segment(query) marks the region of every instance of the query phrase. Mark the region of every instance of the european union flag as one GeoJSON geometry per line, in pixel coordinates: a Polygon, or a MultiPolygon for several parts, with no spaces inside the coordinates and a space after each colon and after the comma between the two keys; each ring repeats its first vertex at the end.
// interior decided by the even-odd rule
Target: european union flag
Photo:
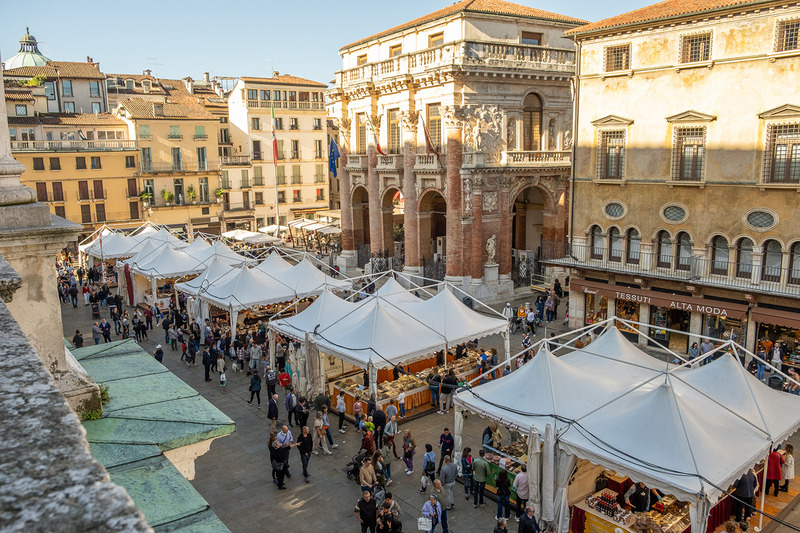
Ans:
{"type": "Polygon", "coordinates": [[[330,140],[329,159],[329,170],[336,179],[337,176],[337,162],[340,157],[340,152],[338,146],[332,136],[330,140]]]}

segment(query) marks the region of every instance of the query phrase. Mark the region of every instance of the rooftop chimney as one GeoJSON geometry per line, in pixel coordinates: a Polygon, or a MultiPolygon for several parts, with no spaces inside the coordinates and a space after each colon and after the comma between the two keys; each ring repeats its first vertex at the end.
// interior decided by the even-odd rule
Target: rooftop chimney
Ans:
{"type": "Polygon", "coordinates": [[[193,81],[191,77],[186,77],[188,78],[184,78],[185,85],[188,92],[193,94],[193,81]]]}
{"type": "Polygon", "coordinates": [[[147,69],[143,70],[143,75],[150,76],[151,76],[151,69],[147,69]]]}
{"type": "Polygon", "coordinates": [[[205,83],[209,83],[210,81],[210,79],[209,72],[204,72],[203,75],[203,80],[205,83]]]}
{"type": "Polygon", "coordinates": [[[273,77],[278,77],[280,75],[279,71],[273,71],[273,77]]]}

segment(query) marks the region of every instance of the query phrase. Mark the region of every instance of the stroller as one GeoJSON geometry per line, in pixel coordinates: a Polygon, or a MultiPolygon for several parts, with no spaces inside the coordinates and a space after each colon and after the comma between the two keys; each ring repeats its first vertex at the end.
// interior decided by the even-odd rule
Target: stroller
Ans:
{"type": "Polygon", "coordinates": [[[95,302],[91,304],[92,318],[95,319],[99,319],[101,318],[100,314],[99,303],[95,302]]]}
{"type": "Polygon", "coordinates": [[[359,483],[359,476],[360,470],[362,466],[367,453],[366,450],[361,450],[357,455],[353,456],[352,460],[346,465],[344,471],[346,474],[348,479],[354,479],[359,483]]]}

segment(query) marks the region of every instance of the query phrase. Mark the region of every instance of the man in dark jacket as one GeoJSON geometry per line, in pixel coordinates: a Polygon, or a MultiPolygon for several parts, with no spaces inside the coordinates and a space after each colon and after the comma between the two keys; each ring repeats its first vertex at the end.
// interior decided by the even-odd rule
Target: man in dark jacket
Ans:
{"type": "Polygon", "coordinates": [[[273,394],[269,402],[268,409],[268,418],[270,421],[270,432],[275,432],[277,427],[277,422],[279,414],[277,402],[279,398],[277,394],[273,394]]]}
{"type": "Polygon", "coordinates": [[[306,483],[308,483],[310,475],[307,470],[307,468],[313,448],[313,438],[309,430],[308,426],[303,426],[301,434],[296,438],[296,445],[301,456],[302,470],[306,483]]]}
{"type": "Polygon", "coordinates": [[[205,371],[205,381],[207,382],[211,381],[210,376],[210,371],[212,362],[212,358],[209,350],[209,346],[205,346],[202,357],[202,363],[204,367],[205,371]]]}
{"type": "Polygon", "coordinates": [[[526,512],[522,516],[520,520],[518,529],[518,533],[539,533],[539,529],[534,514],[534,510],[533,506],[529,505],[526,508],[526,512]]]}
{"type": "Polygon", "coordinates": [[[105,343],[111,342],[111,325],[105,320],[107,319],[103,319],[100,325],[100,329],[104,339],[105,343]]]}
{"type": "Polygon", "coordinates": [[[374,434],[374,438],[376,445],[379,449],[383,447],[383,440],[384,430],[386,426],[387,420],[385,412],[379,407],[381,406],[376,406],[376,409],[373,414],[373,422],[375,426],[374,434]]]}
{"type": "Polygon", "coordinates": [[[295,420],[297,424],[301,427],[306,426],[308,420],[309,414],[309,410],[307,406],[307,401],[304,397],[300,397],[298,403],[294,408],[295,414],[295,420]]]}
{"type": "Polygon", "coordinates": [[[377,515],[377,510],[376,501],[372,499],[370,491],[364,490],[361,500],[360,498],[355,507],[354,513],[361,525],[361,532],[365,533],[368,531],[375,533],[376,529],[377,515]]]}

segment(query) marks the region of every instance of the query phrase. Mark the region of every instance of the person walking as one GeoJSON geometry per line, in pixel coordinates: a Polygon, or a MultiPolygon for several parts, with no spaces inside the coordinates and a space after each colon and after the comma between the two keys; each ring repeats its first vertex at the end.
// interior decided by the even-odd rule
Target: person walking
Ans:
{"type": "Polygon", "coordinates": [[[325,431],[326,437],[328,443],[331,448],[338,448],[338,444],[334,443],[330,429],[330,425],[328,415],[328,411],[329,409],[327,405],[323,405],[321,410],[322,416],[323,427],[325,431]]]}
{"type": "Polygon", "coordinates": [[[457,474],[457,466],[452,461],[451,455],[444,455],[444,465],[441,469],[440,475],[440,479],[447,496],[447,510],[453,509],[455,503],[453,489],[456,482],[457,474]]]}
{"type": "Polygon", "coordinates": [[[204,367],[205,373],[204,373],[206,383],[211,381],[210,375],[211,367],[213,363],[211,354],[208,346],[205,345],[202,357],[202,363],[204,367]]]}
{"type": "Polygon", "coordinates": [[[794,478],[795,472],[795,464],[793,456],[793,445],[787,444],[785,447],[784,462],[782,468],[782,475],[784,482],[779,491],[788,492],[789,482],[794,478]]]}
{"type": "Polygon", "coordinates": [[[372,416],[375,427],[375,431],[374,436],[377,449],[383,447],[383,439],[384,435],[385,427],[387,423],[387,418],[385,412],[379,407],[381,406],[376,406],[375,410],[372,416]]]}
{"type": "Polygon", "coordinates": [[[98,322],[94,322],[92,328],[92,337],[95,345],[99,345],[100,341],[102,335],[102,332],[98,322]]]}
{"type": "MultiPolygon", "coordinates": [[[[287,391],[285,402],[285,406],[287,411],[287,422],[289,427],[293,427],[292,423],[292,419],[294,415],[294,408],[297,402],[297,398],[293,387],[287,391]]],[[[296,417],[295,418],[295,422],[297,422],[296,417]]]]}
{"type": "Polygon", "coordinates": [[[443,432],[440,436],[439,446],[440,452],[440,460],[437,469],[437,474],[441,473],[442,465],[446,455],[452,457],[455,442],[452,434],[450,433],[448,428],[444,428],[443,432]]]}
{"type": "Polygon", "coordinates": [[[75,348],[82,348],[84,345],[84,341],[83,336],[80,331],[81,330],[76,330],[74,337],[73,335],[72,343],[75,348]]]}
{"type": "Polygon", "coordinates": [[[388,488],[388,486],[393,483],[391,472],[391,462],[397,458],[394,454],[391,446],[388,440],[386,440],[383,447],[381,451],[381,457],[384,465],[383,469],[383,473],[385,478],[385,484],[388,488]]]}
{"type": "Polygon", "coordinates": [[[427,489],[427,485],[426,476],[431,485],[435,479],[436,465],[435,453],[433,451],[432,444],[425,444],[426,452],[423,457],[423,475],[421,478],[422,487],[417,491],[424,494],[427,489]]]}
{"type": "Polygon", "coordinates": [[[273,444],[273,450],[271,458],[271,466],[276,475],[278,489],[283,490],[287,490],[284,482],[286,477],[292,477],[288,473],[288,457],[291,449],[291,445],[285,446],[279,444],[277,439],[273,444]]]}
{"type": "Polygon", "coordinates": [[[345,395],[345,391],[340,391],[337,397],[337,403],[336,407],[338,415],[338,427],[339,433],[345,434],[346,425],[344,424],[344,420],[346,409],[346,404],[344,399],[345,395]]]}
{"type": "Polygon", "coordinates": [[[406,474],[408,475],[413,474],[414,468],[413,463],[413,459],[415,452],[416,445],[410,430],[406,429],[403,434],[403,442],[402,446],[403,450],[403,461],[406,466],[406,474]]]}
{"type": "Polygon", "coordinates": [[[428,500],[424,505],[422,509],[422,516],[431,520],[432,526],[428,533],[433,533],[436,531],[436,527],[441,521],[442,509],[437,497],[435,494],[431,494],[428,500]]]}
{"type": "MultiPolygon", "coordinates": [[[[250,394],[250,400],[246,402],[248,405],[252,405],[253,398],[256,397],[257,399],[257,408],[261,410],[261,401],[260,397],[261,385],[261,379],[258,373],[251,375],[249,388],[250,394]]],[[[204,355],[206,352],[204,350],[204,355]]]]}
{"type": "Polygon", "coordinates": [[[264,375],[268,393],[270,395],[276,395],[277,378],[277,374],[271,367],[267,362],[265,367],[265,371],[264,375]]]}
{"type": "Polygon", "coordinates": [[[268,412],[267,417],[270,421],[270,430],[275,431],[277,426],[277,422],[279,414],[277,402],[279,398],[277,394],[272,394],[268,406],[268,412]]]}
{"type": "Polygon", "coordinates": [[[744,475],[733,483],[734,490],[733,495],[733,502],[734,506],[733,511],[736,516],[736,521],[740,522],[748,520],[752,514],[754,497],[759,488],[759,483],[752,467],[744,475]]]}
{"type": "Polygon", "coordinates": [[[321,411],[317,411],[313,425],[314,439],[314,454],[317,455],[319,454],[318,448],[322,448],[323,452],[327,455],[332,455],[332,453],[329,449],[321,411]]]}
{"type": "Polygon", "coordinates": [[[473,466],[473,459],[471,455],[471,447],[465,447],[462,451],[461,461],[462,469],[462,478],[465,494],[465,499],[469,500],[470,496],[474,491],[473,466]]]}
{"type": "Polygon", "coordinates": [[[536,520],[534,507],[531,505],[527,505],[525,509],[525,513],[522,517],[519,524],[518,533],[539,533],[540,531],[539,527],[536,520]]]}
{"type": "Polygon", "coordinates": [[[302,426],[307,425],[307,423],[310,411],[307,405],[307,400],[303,397],[298,398],[298,403],[295,407],[295,421],[298,425],[302,426]]]}
{"type": "Polygon", "coordinates": [[[313,439],[308,426],[303,426],[301,432],[296,439],[296,445],[300,455],[302,467],[302,472],[306,483],[308,483],[310,475],[307,470],[311,454],[313,450],[313,439]]]}
{"type": "Polygon", "coordinates": [[[362,466],[359,471],[359,480],[362,491],[368,491],[373,494],[374,489],[379,486],[375,468],[373,463],[374,455],[367,454],[363,460],[362,466]]]}
{"type": "Polygon", "coordinates": [[[100,326],[101,332],[105,343],[111,342],[111,325],[105,320],[107,319],[102,319],[100,326]]]}
{"type": "Polygon", "coordinates": [[[480,503],[481,506],[486,505],[484,501],[484,492],[487,479],[490,474],[490,468],[488,463],[484,458],[485,452],[482,448],[479,452],[479,457],[473,461],[473,477],[474,481],[473,506],[476,509],[480,503]]]}
{"type": "Polygon", "coordinates": [[[354,513],[361,525],[361,533],[365,533],[368,531],[371,533],[376,533],[377,513],[377,507],[376,502],[372,497],[371,492],[365,489],[362,493],[362,498],[359,499],[355,506],[354,513]]]}
{"type": "Polygon", "coordinates": [[[495,482],[497,501],[497,513],[495,519],[499,521],[503,516],[507,521],[510,517],[510,505],[511,483],[505,470],[501,470],[495,477],[495,482]]]}
{"type": "Polygon", "coordinates": [[[395,436],[398,432],[397,418],[396,415],[392,415],[386,425],[384,432],[384,446],[391,446],[392,452],[395,460],[399,458],[399,457],[396,451],[395,436]]]}
{"type": "Polygon", "coordinates": [[[516,475],[512,485],[516,492],[515,520],[519,523],[529,498],[529,480],[527,472],[527,467],[523,464],[521,467],[521,471],[516,475]]]}

